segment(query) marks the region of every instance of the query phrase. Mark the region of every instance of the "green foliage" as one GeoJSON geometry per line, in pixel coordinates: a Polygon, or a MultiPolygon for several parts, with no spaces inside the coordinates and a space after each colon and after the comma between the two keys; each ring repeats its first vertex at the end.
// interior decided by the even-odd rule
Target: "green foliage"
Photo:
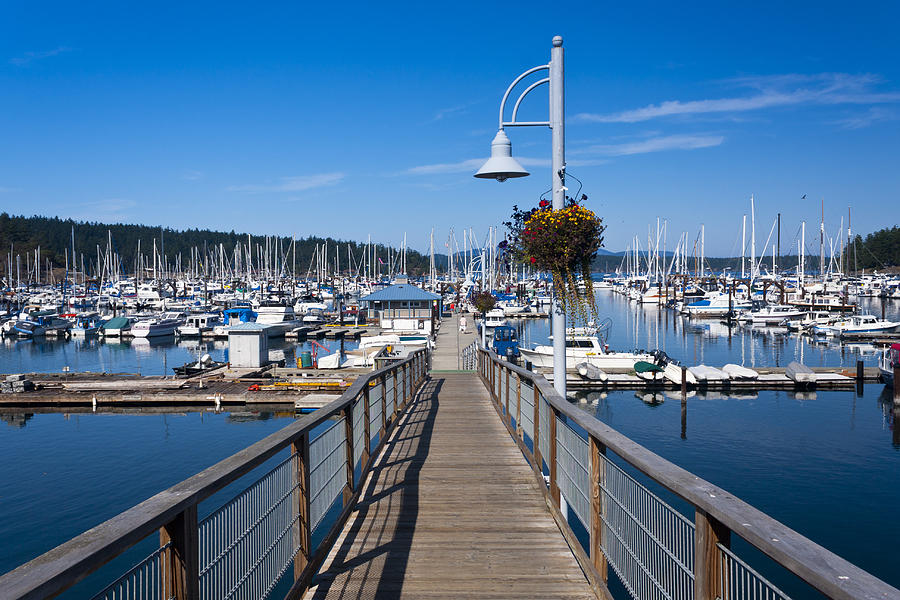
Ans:
{"type": "MultiPolygon", "coordinates": [[[[106,224],[40,216],[12,216],[4,212],[0,214],[0,263],[6,263],[7,253],[12,252],[13,262],[17,253],[24,255],[40,247],[42,265],[49,259],[55,267],[64,267],[66,252],[71,253],[73,227],[76,257],[83,255],[86,267],[96,261],[97,247],[104,253],[111,233],[113,248],[127,272],[133,271],[139,241],[142,254],[149,258],[152,254],[154,240],[158,252],[164,251],[170,265],[180,253],[183,265],[188,263],[192,248],[198,250],[201,257],[222,245],[228,257],[233,255],[237,243],[247,245],[247,234],[213,231],[195,228],[181,231],[168,228],[129,224],[106,224]]],[[[340,264],[343,272],[350,273],[346,250],[349,243],[355,265],[365,253],[365,244],[315,236],[296,239],[296,275],[305,276],[318,244],[329,243],[329,262],[333,265],[333,254],[336,243],[340,251],[340,264]]],[[[407,267],[412,276],[425,272],[429,269],[429,258],[415,251],[407,250],[407,267]]],[[[287,255],[286,262],[289,271],[293,260],[290,237],[269,237],[269,243],[287,255]]],[[[250,236],[254,259],[257,255],[257,244],[265,249],[266,236],[250,236]]],[[[386,263],[388,247],[378,244],[377,255],[386,263]]],[[[386,264],[381,269],[382,273],[388,268],[386,264]]]]}
{"type": "Polygon", "coordinates": [[[850,264],[853,268],[858,265],[858,269],[878,269],[900,265],[900,227],[894,226],[868,234],[865,238],[857,235],[851,245],[851,253],[850,264]]]}
{"type": "Polygon", "coordinates": [[[493,309],[496,303],[496,298],[490,293],[485,291],[478,294],[474,299],[474,304],[477,310],[483,314],[493,309]]]}

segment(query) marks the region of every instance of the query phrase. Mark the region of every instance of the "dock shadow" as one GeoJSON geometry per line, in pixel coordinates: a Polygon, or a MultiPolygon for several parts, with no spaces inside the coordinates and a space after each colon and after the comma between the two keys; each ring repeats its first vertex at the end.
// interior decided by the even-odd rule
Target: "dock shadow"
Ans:
{"type": "Polygon", "coordinates": [[[443,383],[443,378],[432,378],[426,382],[407,411],[401,416],[397,428],[388,439],[345,529],[346,533],[332,550],[334,557],[327,570],[317,574],[312,581],[314,599],[337,598],[393,598],[401,596],[404,577],[407,571],[419,507],[419,475],[429,452],[435,421],[439,407],[439,393],[443,383]]]}

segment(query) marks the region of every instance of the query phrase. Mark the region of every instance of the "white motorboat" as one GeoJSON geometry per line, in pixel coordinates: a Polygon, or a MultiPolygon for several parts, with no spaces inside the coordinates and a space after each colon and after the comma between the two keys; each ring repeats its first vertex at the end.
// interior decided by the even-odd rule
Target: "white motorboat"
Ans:
{"type": "Polygon", "coordinates": [[[900,365],[900,344],[894,342],[890,347],[885,349],[879,360],[879,368],[883,382],[887,385],[893,387],[894,383],[894,369],[900,365]]]}
{"type": "Polygon", "coordinates": [[[269,303],[259,305],[256,311],[256,322],[265,325],[270,325],[269,332],[270,337],[283,335],[287,332],[307,323],[299,319],[297,319],[292,306],[281,304],[269,303]]]}
{"type": "Polygon", "coordinates": [[[159,337],[163,336],[174,335],[177,328],[185,323],[185,318],[183,313],[177,312],[166,312],[160,317],[141,320],[134,324],[131,328],[131,332],[134,337],[140,338],[159,337]]]}
{"type": "Polygon", "coordinates": [[[314,308],[308,308],[302,319],[303,325],[316,325],[325,323],[326,321],[324,309],[316,307],[314,308]]]}
{"type": "Polygon", "coordinates": [[[734,312],[749,310],[752,306],[751,302],[747,299],[734,297],[729,301],[729,294],[718,292],[710,292],[707,296],[700,300],[687,304],[683,307],[682,311],[692,317],[718,317],[725,316],[730,310],[734,312]]]}
{"type": "Polygon", "coordinates": [[[203,335],[211,333],[216,326],[222,325],[222,321],[217,313],[205,313],[188,316],[184,325],[179,326],[177,330],[179,334],[184,337],[202,337],[203,335]]]}
{"type": "Polygon", "coordinates": [[[842,318],[830,324],[822,325],[817,325],[812,328],[813,333],[820,335],[838,337],[845,334],[852,333],[881,333],[893,331],[900,326],[900,322],[896,322],[879,319],[873,315],[854,315],[842,318]]]}
{"type": "MultiPolygon", "coordinates": [[[[633,369],[635,363],[641,361],[654,362],[655,358],[652,354],[645,352],[617,352],[609,351],[608,347],[602,344],[597,336],[592,330],[583,328],[572,328],[567,330],[566,341],[566,368],[574,370],[579,363],[586,362],[593,365],[606,372],[627,372],[633,369]]],[[[553,366],[553,345],[539,345],[532,349],[519,348],[520,355],[537,367],[544,367],[548,368],[553,366]]]]}
{"type": "Polygon", "coordinates": [[[806,331],[817,325],[827,325],[837,319],[836,315],[828,311],[811,311],[804,314],[801,318],[788,320],[785,326],[792,331],[806,331]]]}
{"type": "Polygon", "coordinates": [[[791,319],[795,319],[803,316],[807,311],[793,306],[783,305],[772,305],[763,307],[756,311],[746,312],[737,318],[740,322],[747,322],[756,325],[775,325],[791,319]]]}
{"type": "Polygon", "coordinates": [[[498,326],[508,325],[508,321],[505,317],[503,310],[496,308],[487,312],[482,322],[482,326],[489,328],[500,327],[498,326]]]}
{"type": "Polygon", "coordinates": [[[759,374],[754,370],[736,364],[730,363],[723,366],[721,370],[727,374],[731,380],[754,380],[758,379],[759,374]]]}

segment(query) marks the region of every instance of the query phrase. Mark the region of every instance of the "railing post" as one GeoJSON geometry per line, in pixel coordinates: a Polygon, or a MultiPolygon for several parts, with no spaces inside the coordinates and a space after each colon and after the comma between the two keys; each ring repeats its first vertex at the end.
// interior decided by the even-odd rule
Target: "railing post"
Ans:
{"type": "Polygon", "coordinates": [[[354,430],[353,417],[353,404],[352,402],[344,409],[343,414],[345,422],[346,466],[346,484],[343,491],[343,506],[346,507],[349,503],[356,486],[354,479],[355,471],[355,459],[353,451],[354,430]]]}
{"type": "Polygon", "coordinates": [[[299,516],[292,526],[292,536],[294,545],[298,550],[294,557],[294,581],[299,580],[311,557],[311,534],[309,524],[310,506],[309,483],[310,479],[309,448],[309,436],[308,431],[292,444],[292,452],[295,456],[293,476],[295,486],[293,494],[293,501],[299,516]]]}
{"type": "Polygon", "coordinates": [[[550,455],[549,460],[550,494],[558,507],[560,504],[560,491],[558,486],[557,473],[557,423],[558,419],[557,410],[551,405],[549,405],[549,436],[548,443],[550,455]]]}
{"type": "Polygon", "coordinates": [[[167,565],[163,571],[162,590],[165,598],[173,598],[177,600],[200,600],[199,581],[199,538],[197,506],[193,504],[180,513],[175,518],[160,529],[160,546],[170,543],[170,549],[162,555],[167,565]]]}
{"type": "Polygon", "coordinates": [[[538,471],[542,473],[542,456],[540,448],[540,395],[537,383],[532,379],[534,407],[533,424],[533,453],[538,471]]]}
{"type": "Polygon", "coordinates": [[[590,435],[590,442],[591,492],[590,555],[592,563],[605,582],[608,582],[608,569],[607,560],[603,550],[605,546],[603,517],[606,509],[603,499],[603,489],[606,484],[605,462],[603,457],[606,453],[606,447],[590,435]]]}
{"type": "Polygon", "coordinates": [[[408,400],[408,368],[408,364],[404,362],[403,366],[402,387],[403,407],[405,410],[408,400]]]}
{"type": "Polygon", "coordinates": [[[731,533],[729,529],[703,510],[695,508],[695,561],[694,596],[695,600],[714,600],[718,597],[728,600],[728,593],[723,581],[723,574],[721,553],[716,544],[721,544],[726,547],[730,547],[730,539],[731,533]]]}
{"type": "Polygon", "coordinates": [[[510,385],[510,370],[506,367],[502,367],[505,374],[505,406],[506,418],[508,426],[512,427],[512,419],[510,411],[510,401],[509,397],[510,385]]]}
{"type": "Polygon", "coordinates": [[[523,431],[521,425],[521,377],[516,373],[516,414],[515,418],[516,424],[516,434],[518,438],[523,439],[523,431]]]}
{"type": "Polygon", "coordinates": [[[398,414],[399,414],[398,395],[397,393],[398,389],[397,373],[398,369],[396,368],[392,371],[393,387],[393,404],[394,408],[393,413],[393,417],[395,420],[398,414]]]}
{"type": "Polygon", "coordinates": [[[386,392],[387,388],[386,383],[386,375],[382,374],[380,378],[381,384],[381,418],[380,439],[383,441],[387,426],[386,403],[386,392]]]}
{"type": "Polygon", "coordinates": [[[370,386],[368,381],[363,390],[364,414],[363,414],[364,440],[361,459],[361,466],[363,473],[368,466],[370,459],[370,446],[371,442],[370,429],[370,386]]]}

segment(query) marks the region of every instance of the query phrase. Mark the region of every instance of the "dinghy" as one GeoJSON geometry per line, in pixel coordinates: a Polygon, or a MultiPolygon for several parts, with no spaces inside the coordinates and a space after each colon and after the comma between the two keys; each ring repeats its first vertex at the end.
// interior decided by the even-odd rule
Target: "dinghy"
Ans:
{"type": "Polygon", "coordinates": [[[797,384],[812,384],[816,383],[816,375],[810,368],[798,362],[794,361],[785,368],[785,375],[797,384]]]}
{"type": "Polygon", "coordinates": [[[637,376],[642,379],[649,381],[660,381],[664,376],[664,369],[658,365],[645,361],[637,361],[634,365],[634,369],[637,376]]]}
{"type": "Polygon", "coordinates": [[[731,380],[754,380],[758,379],[758,373],[753,370],[736,364],[730,363],[723,366],[722,371],[726,373],[731,380]]]}
{"type": "Polygon", "coordinates": [[[725,381],[729,379],[729,375],[720,370],[710,366],[704,365],[699,365],[694,367],[690,367],[688,370],[696,377],[699,382],[721,381],[725,381]]]}
{"type": "Polygon", "coordinates": [[[602,370],[596,366],[588,362],[581,362],[576,365],[576,369],[581,376],[589,380],[600,381],[604,382],[608,380],[608,375],[602,370]]]}

